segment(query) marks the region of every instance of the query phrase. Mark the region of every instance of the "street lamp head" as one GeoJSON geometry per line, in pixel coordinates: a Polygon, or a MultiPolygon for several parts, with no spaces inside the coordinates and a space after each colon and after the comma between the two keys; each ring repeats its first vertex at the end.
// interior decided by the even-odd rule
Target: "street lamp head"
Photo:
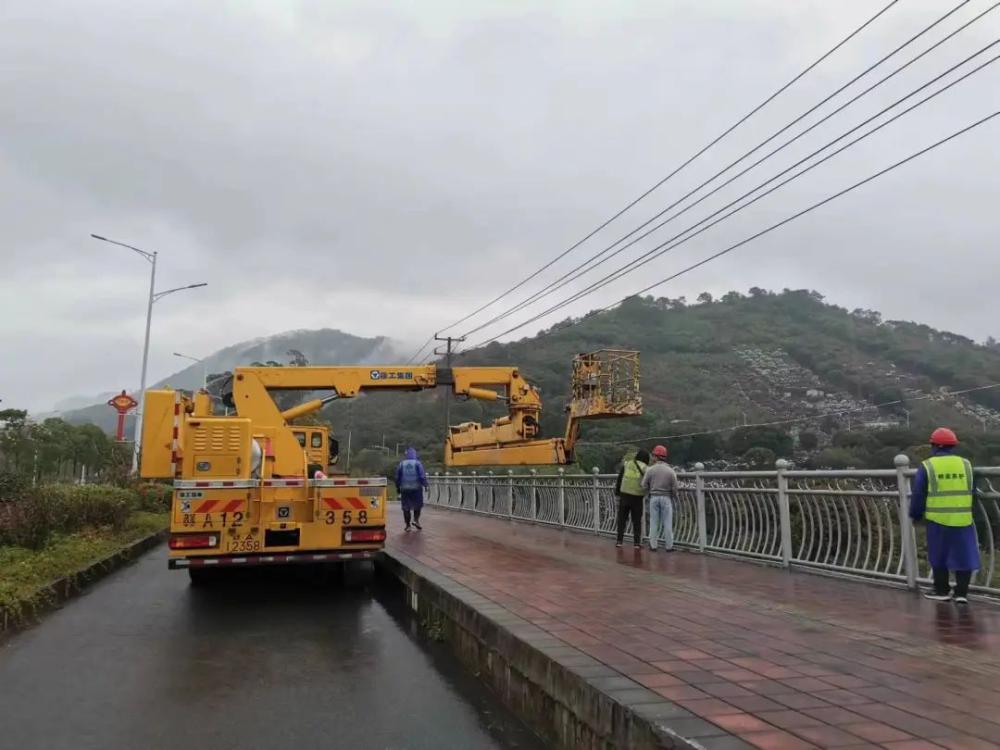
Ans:
{"type": "Polygon", "coordinates": [[[155,262],[157,254],[156,252],[149,252],[125,243],[102,236],[91,232],[90,236],[95,239],[130,249],[140,255],[155,266],[155,262]]]}
{"type": "Polygon", "coordinates": [[[207,283],[203,283],[193,284],[157,292],[152,295],[152,301],[155,302],[166,296],[180,291],[207,286],[207,283]]]}

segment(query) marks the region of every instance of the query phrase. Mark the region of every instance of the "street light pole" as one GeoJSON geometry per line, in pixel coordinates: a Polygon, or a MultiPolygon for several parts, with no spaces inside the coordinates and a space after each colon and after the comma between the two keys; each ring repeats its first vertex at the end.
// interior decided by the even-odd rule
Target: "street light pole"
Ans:
{"type": "Polygon", "coordinates": [[[134,476],[138,471],[139,456],[144,409],[144,397],[146,385],[151,328],[151,318],[153,305],[155,301],[155,280],[157,253],[155,250],[148,259],[151,264],[151,270],[143,351],[139,395],[133,437],[132,466],[131,472],[134,476]]]}
{"type": "Polygon", "coordinates": [[[174,356],[192,361],[201,364],[203,375],[203,389],[207,390],[207,365],[204,359],[194,357],[177,352],[173,352],[174,356]]]}
{"type": "Polygon", "coordinates": [[[92,233],[91,237],[95,239],[127,248],[138,254],[151,264],[151,270],[148,299],[139,394],[133,438],[132,474],[137,474],[143,417],[143,406],[147,374],[151,327],[151,320],[153,305],[157,300],[169,294],[186,289],[208,286],[205,282],[172,289],[157,293],[155,289],[156,264],[158,255],[156,251],[148,252],[136,247],[92,233]]]}

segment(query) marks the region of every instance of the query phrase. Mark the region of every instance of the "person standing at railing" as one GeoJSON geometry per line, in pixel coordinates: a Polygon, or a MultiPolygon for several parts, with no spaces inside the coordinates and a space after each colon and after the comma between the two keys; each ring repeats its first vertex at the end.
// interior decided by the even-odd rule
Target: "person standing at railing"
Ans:
{"type": "Polygon", "coordinates": [[[616,485],[616,489],[619,499],[617,518],[617,536],[616,547],[622,547],[626,525],[630,517],[632,525],[634,544],[635,548],[641,548],[641,535],[644,494],[642,479],[650,461],[649,452],[641,448],[632,459],[624,459],[622,467],[618,474],[616,485]]]}
{"type": "Polygon", "coordinates": [[[426,473],[422,464],[419,460],[415,449],[411,447],[406,450],[404,460],[399,463],[396,473],[395,484],[401,502],[405,524],[404,531],[411,531],[411,513],[412,515],[412,527],[421,531],[420,518],[424,500],[424,492],[428,486],[426,473]]]}
{"type": "Polygon", "coordinates": [[[966,604],[972,573],[980,568],[980,558],[973,516],[973,504],[975,492],[973,470],[969,461],[953,453],[959,442],[956,434],[948,428],[937,428],[931,436],[932,455],[918,468],[911,487],[910,517],[914,520],[924,519],[926,523],[928,557],[933,573],[933,590],[925,592],[925,597],[937,601],[947,601],[953,598],[956,603],[966,604]],[[954,571],[956,584],[952,592],[949,577],[949,571],[954,571]]]}
{"type": "Polygon", "coordinates": [[[665,552],[673,551],[673,501],[677,491],[677,478],[675,472],[666,462],[668,453],[665,446],[657,444],[652,451],[653,461],[644,474],[641,485],[645,493],[649,496],[650,514],[649,543],[652,551],[657,551],[659,541],[663,541],[665,552]]]}

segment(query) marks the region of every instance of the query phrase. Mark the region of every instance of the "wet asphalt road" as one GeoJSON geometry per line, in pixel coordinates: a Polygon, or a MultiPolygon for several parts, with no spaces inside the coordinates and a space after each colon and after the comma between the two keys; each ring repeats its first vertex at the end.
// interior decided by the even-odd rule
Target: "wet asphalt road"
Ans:
{"type": "Polygon", "coordinates": [[[249,750],[259,748],[357,748],[361,749],[540,748],[544,745],[519,723],[439,645],[420,638],[402,603],[402,591],[389,585],[354,592],[336,584],[322,585],[287,570],[255,571],[222,588],[192,589],[184,572],[167,570],[162,548],[115,574],[35,627],[0,644],[0,748],[15,750],[103,750],[160,749],[249,750]]]}

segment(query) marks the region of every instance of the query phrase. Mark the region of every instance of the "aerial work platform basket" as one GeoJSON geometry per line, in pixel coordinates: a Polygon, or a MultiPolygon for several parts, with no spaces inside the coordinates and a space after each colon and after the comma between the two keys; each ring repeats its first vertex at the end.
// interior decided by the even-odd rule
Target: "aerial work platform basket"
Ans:
{"type": "Polygon", "coordinates": [[[639,351],[604,349],[574,357],[571,387],[571,399],[568,409],[572,417],[589,419],[637,416],[642,414],[642,403],[639,374],[639,351]]]}

